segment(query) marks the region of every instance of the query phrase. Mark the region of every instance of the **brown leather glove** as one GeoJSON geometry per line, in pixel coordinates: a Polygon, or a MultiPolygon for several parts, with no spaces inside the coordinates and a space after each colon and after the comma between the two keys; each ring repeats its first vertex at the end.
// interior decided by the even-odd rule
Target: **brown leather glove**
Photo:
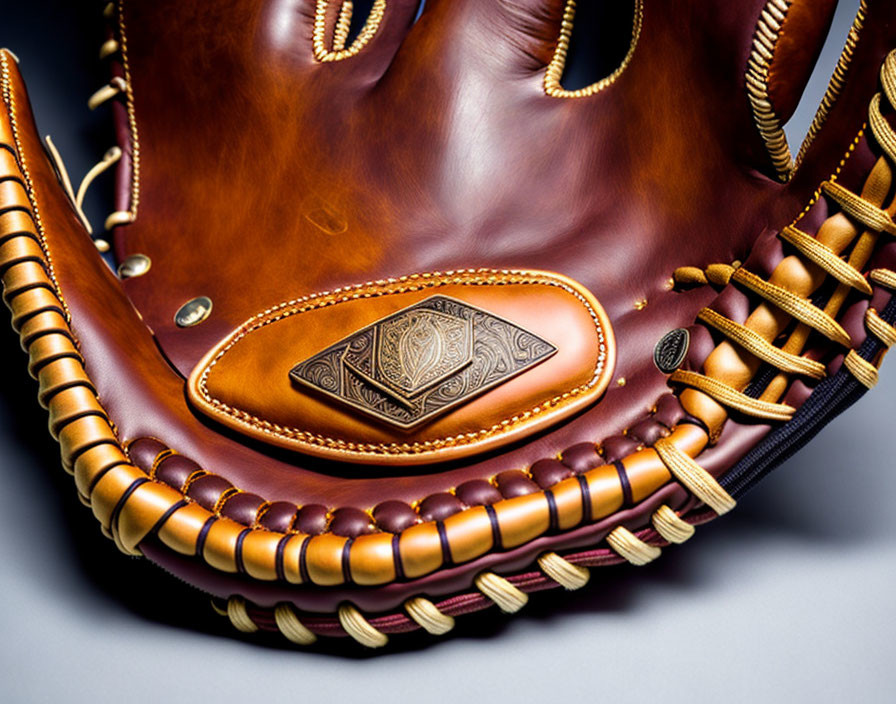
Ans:
{"type": "Polygon", "coordinates": [[[873,384],[884,348],[896,341],[896,255],[893,195],[896,11],[886,0],[865,1],[812,129],[793,166],[781,126],[793,112],[830,22],[834,0],[637,1],[628,53],[607,77],[578,92],[562,88],[575,4],[572,0],[429,0],[416,24],[417,0],[378,0],[360,32],[350,31],[350,3],[337,0],[125,0],[109,11],[108,55],[115,77],[91,102],[111,104],[119,129],[117,211],[109,219],[119,276],[107,268],[87,234],[60,165],[41,148],[13,55],[1,53],[0,261],[4,290],[68,471],[107,534],[126,552],[142,555],[222,600],[236,628],[278,630],[297,643],[346,634],[372,647],[413,628],[444,634],[455,616],[495,605],[512,613],[537,589],[584,586],[591,566],[654,560],[666,544],[684,542],[698,524],[732,508],[737,497],[873,384]]]}

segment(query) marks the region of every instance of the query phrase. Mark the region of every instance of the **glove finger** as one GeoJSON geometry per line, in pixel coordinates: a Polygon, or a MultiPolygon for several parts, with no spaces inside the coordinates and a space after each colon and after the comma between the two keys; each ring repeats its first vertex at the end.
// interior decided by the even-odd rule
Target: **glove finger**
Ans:
{"type": "Polygon", "coordinates": [[[846,43],[822,101],[796,158],[796,164],[790,187],[800,193],[812,193],[819,182],[830,177],[868,119],[871,99],[880,89],[880,73],[883,62],[888,53],[896,48],[896,6],[886,0],[863,0],[860,10],[853,23],[846,43]]]}
{"type": "Polygon", "coordinates": [[[779,177],[786,180],[792,167],[792,158],[783,127],[795,111],[819,56],[837,6],[837,0],[771,0],[762,11],[756,25],[746,69],[746,88],[755,123],[779,177]]]}
{"type": "Polygon", "coordinates": [[[635,4],[642,17],[627,71],[619,77],[619,90],[632,93],[638,103],[652,102],[665,107],[647,118],[659,130],[660,123],[689,116],[693,127],[707,123],[709,131],[697,131],[705,137],[727,145],[726,153],[740,164],[774,178],[787,179],[793,161],[782,126],[795,111],[822,48],[837,5],[837,0],[747,0],[735,3],[719,0],[670,4],[656,0],[644,0],[635,4]]]}

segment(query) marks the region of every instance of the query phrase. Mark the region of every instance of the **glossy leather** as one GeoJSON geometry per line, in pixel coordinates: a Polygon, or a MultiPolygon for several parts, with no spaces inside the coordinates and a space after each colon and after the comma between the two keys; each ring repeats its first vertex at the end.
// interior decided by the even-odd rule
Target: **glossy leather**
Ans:
{"type": "MultiPolygon", "coordinates": [[[[745,259],[757,235],[790,221],[842,155],[844,137],[817,146],[800,175],[788,187],[777,182],[749,109],[742,82],[751,40],[763,2],[674,4],[646,1],[643,26],[630,64],[609,88],[584,99],[547,98],[541,84],[559,29],[562,3],[530,0],[504,4],[473,0],[430,2],[418,22],[410,27],[413,2],[392,2],[378,34],[356,57],[333,63],[316,63],[310,42],[313,2],[230,2],[212,4],[124,2],[129,62],[140,148],[140,208],[136,222],[116,232],[117,254],[146,253],[154,263],[150,273],[123,284],[173,366],[184,376],[215,343],[250,315],[286,298],[388,276],[474,266],[535,266],[566,274],[588,287],[606,308],[616,331],[619,351],[616,375],[626,386],[613,386],[600,404],[550,433],[494,458],[400,478],[354,480],[352,470],[291,454],[259,453],[212,427],[197,431],[189,407],[149,413],[126,397],[109,399],[125,437],[159,436],[207,468],[225,472],[240,488],[304,503],[341,501],[365,508],[394,497],[410,501],[510,467],[524,467],[582,441],[600,442],[638,420],[668,386],[650,358],[654,344],[671,328],[691,325],[697,311],[716,295],[710,287],[671,292],[667,283],[674,267],[745,259]],[[172,318],[180,304],[197,295],[210,295],[215,305],[211,318],[195,328],[177,329],[172,318]],[[324,232],[307,216],[323,208],[346,227],[338,236],[324,232]]],[[[868,96],[876,79],[875,50],[852,85],[868,96]]],[[[850,105],[845,121],[859,125],[864,108],[850,105]]],[[[118,208],[130,207],[125,177],[118,208]]]]}
{"type": "MultiPolygon", "coordinates": [[[[397,465],[447,461],[482,453],[557,424],[564,418],[593,404],[606,390],[615,366],[615,342],[608,318],[592,295],[566,278],[537,272],[507,273],[487,270],[377,284],[272,308],[253,317],[209,352],[192,373],[188,388],[191,404],[214,419],[257,440],[328,459],[397,465]],[[444,296],[521,327],[526,337],[520,350],[511,342],[502,359],[500,332],[479,346],[480,361],[470,362],[471,380],[479,377],[478,369],[499,368],[525,358],[532,334],[542,341],[544,358],[532,359],[483,393],[460,396],[452,408],[407,428],[398,427],[345,402],[335,393],[291,379],[290,369],[364,329],[436,296],[444,296]]],[[[341,361],[327,363],[323,368],[324,386],[347,373],[341,361]]],[[[391,358],[404,365],[415,361],[398,359],[399,350],[391,350],[391,358]]],[[[470,355],[476,332],[470,327],[470,355]]],[[[451,395],[452,382],[450,376],[444,386],[451,395]]],[[[459,381],[457,387],[467,389],[467,382],[459,381]]]]}
{"type": "MultiPolygon", "coordinates": [[[[887,2],[870,2],[865,31],[850,68],[850,80],[791,183],[780,184],[753,123],[742,81],[752,36],[763,2],[645,3],[643,28],[631,62],[615,82],[594,96],[578,99],[547,98],[541,83],[559,27],[561,2],[436,0],[412,28],[413,3],[391,1],[381,31],[357,57],[334,63],[315,63],[310,47],[312,2],[124,2],[130,74],[140,142],[140,203],[137,221],[116,231],[117,254],[146,253],[154,263],[148,275],[118,284],[96,256],[65,201],[49,164],[36,157],[33,169],[59,277],[90,373],[124,441],[153,436],[249,493],[306,506],[370,508],[390,499],[412,502],[516,468],[532,467],[569,449],[618,438],[668,391],[667,380],[652,364],[653,346],[669,329],[691,326],[698,310],[717,296],[711,286],[672,292],[667,283],[674,267],[749,259],[753,270],[764,274],[783,256],[773,233],[803,210],[819,183],[833,173],[862,124],[881,60],[895,42],[887,2]],[[249,316],[284,299],[381,277],[480,266],[550,269],[572,277],[593,291],[612,319],[618,342],[617,380],[600,403],[550,431],[483,458],[401,474],[372,471],[359,478],[356,468],[248,443],[195,413],[184,398],[184,379],[213,345],[249,316]],[[200,294],[214,299],[213,316],[196,328],[178,329],[172,319],[181,303],[200,294]]],[[[734,423],[700,460],[715,475],[725,470],[766,430],[766,425],[734,423]]],[[[842,178],[857,189],[874,156],[860,148],[842,178]]],[[[706,329],[696,327],[688,366],[698,368],[714,343],[706,329]]],[[[129,209],[133,154],[123,162],[118,207],[129,209]]],[[[744,312],[750,299],[729,288],[715,307],[744,312]]],[[[133,152],[125,112],[118,104],[122,141],[133,152]]],[[[37,138],[27,135],[31,155],[41,154],[37,138]]],[[[778,84],[798,94],[798,80],[778,84]]],[[[461,569],[464,581],[482,562],[461,569]]],[[[642,505],[629,518],[634,521],[650,508],[642,505]]],[[[807,392],[795,383],[790,399],[807,392]]]]}

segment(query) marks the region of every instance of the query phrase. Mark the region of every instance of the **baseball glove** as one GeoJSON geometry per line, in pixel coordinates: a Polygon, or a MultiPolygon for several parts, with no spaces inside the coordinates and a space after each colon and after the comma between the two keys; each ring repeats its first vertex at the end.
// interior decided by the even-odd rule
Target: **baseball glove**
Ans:
{"type": "Polygon", "coordinates": [[[408,630],[446,633],[457,616],[494,606],[513,613],[538,589],[583,587],[592,568],[626,561],[641,566],[692,535],[695,526],[732,509],[738,497],[874,384],[884,350],[896,341],[896,235],[893,169],[896,164],[896,6],[886,0],[864,0],[807,139],[793,159],[781,127],[794,111],[830,24],[835,0],[634,1],[622,57],[594,84],[571,90],[565,66],[575,26],[575,0],[428,0],[418,19],[418,0],[375,0],[367,17],[354,17],[351,0],[124,0],[107,8],[110,81],[90,101],[114,110],[118,143],[74,192],[60,159],[38,139],[14,55],[0,52],[0,269],[7,303],[77,492],[121,551],[140,554],[206,592],[240,631],[277,630],[297,644],[346,634],[370,647],[408,630]],[[93,175],[116,165],[116,211],[108,218],[117,272],[100,255],[79,207],[93,175]]]}

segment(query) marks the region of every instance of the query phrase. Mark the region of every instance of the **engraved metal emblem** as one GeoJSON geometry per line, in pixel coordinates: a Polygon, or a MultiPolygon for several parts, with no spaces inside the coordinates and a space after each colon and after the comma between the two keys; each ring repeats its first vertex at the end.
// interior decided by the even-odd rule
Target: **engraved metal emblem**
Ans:
{"type": "Polygon", "coordinates": [[[449,297],[437,295],[401,310],[368,326],[296,365],[289,373],[293,380],[389,424],[408,429],[447,411],[547,359],[558,350],[552,344],[519,326],[476,307],[449,297]]]}

